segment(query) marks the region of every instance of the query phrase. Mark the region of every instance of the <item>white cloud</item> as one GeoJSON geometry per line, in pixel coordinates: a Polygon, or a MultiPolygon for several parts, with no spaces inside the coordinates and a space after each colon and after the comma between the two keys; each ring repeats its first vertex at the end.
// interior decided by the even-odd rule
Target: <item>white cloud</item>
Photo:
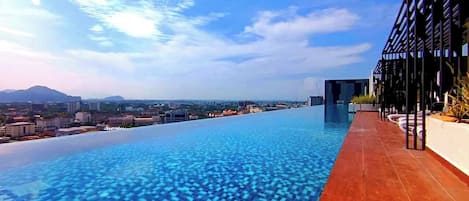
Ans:
{"type": "Polygon", "coordinates": [[[190,29],[195,26],[203,25],[223,17],[226,14],[214,12],[205,16],[197,16],[187,17],[181,14],[183,11],[195,5],[193,0],[172,1],[160,0],[143,0],[133,3],[129,3],[122,0],[107,1],[103,0],[73,0],[80,8],[84,12],[91,17],[99,21],[105,28],[109,28],[135,38],[140,38],[164,40],[173,36],[173,33],[178,31],[178,29],[190,29]]]}
{"type": "Polygon", "coordinates": [[[265,11],[260,13],[256,21],[252,26],[247,26],[244,32],[258,35],[268,39],[276,38],[276,40],[281,39],[293,39],[316,33],[327,33],[348,30],[358,21],[359,17],[346,9],[327,9],[309,13],[305,16],[300,16],[296,14],[296,8],[291,8],[287,11],[279,12],[265,11]]]}
{"type": "Polygon", "coordinates": [[[35,37],[34,34],[27,32],[22,31],[13,29],[6,27],[1,27],[0,25],[0,32],[2,32],[13,35],[18,36],[26,37],[30,38],[35,37]]]}
{"type": "MultiPolygon", "coordinates": [[[[159,21],[155,18],[147,18],[154,15],[148,13],[157,12],[151,9],[146,13],[127,13],[131,10],[140,10],[134,8],[126,9],[120,12],[111,12],[113,17],[114,21],[106,21],[109,16],[99,17],[106,26],[118,30],[131,36],[138,37],[151,38],[154,46],[146,51],[139,53],[107,53],[84,50],[69,52],[76,58],[103,69],[110,68],[129,72],[128,76],[137,76],[143,85],[158,86],[149,91],[141,91],[142,96],[155,96],[157,90],[159,98],[230,98],[243,97],[256,98],[269,97],[282,98],[302,98],[312,94],[323,94],[319,79],[297,76],[306,73],[311,74],[351,64],[362,62],[361,54],[370,49],[370,44],[366,43],[338,46],[310,46],[308,41],[310,36],[315,34],[345,31],[352,28],[359,19],[356,15],[345,9],[328,9],[316,11],[302,15],[297,14],[296,9],[292,8],[284,11],[271,11],[261,12],[252,25],[247,26],[241,34],[255,34],[262,38],[244,43],[238,43],[232,40],[212,34],[203,30],[199,26],[221,17],[225,14],[214,14],[204,17],[189,19],[174,11],[190,7],[190,2],[168,10],[173,10],[167,21],[159,21]],[[130,22],[150,20],[147,23],[134,23],[143,27],[127,30],[130,22]],[[156,29],[163,24],[171,30],[171,34],[163,33],[156,29]],[[166,41],[159,40],[158,34],[167,36],[166,41]],[[284,79],[290,75],[298,77],[294,79],[284,79]],[[114,16],[123,15],[122,19],[114,16]],[[235,60],[242,57],[241,62],[235,60]],[[230,90],[229,94],[223,93],[230,90]]],[[[93,37],[94,41],[105,41],[105,38],[93,37]]]]}
{"type": "MultiPolygon", "coordinates": [[[[39,38],[41,34],[50,33],[53,31],[53,27],[61,23],[61,17],[46,10],[42,8],[38,7],[34,7],[30,5],[25,6],[20,4],[20,1],[2,1],[0,4],[0,32],[8,34],[7,38],[2,39],[17,40],[21,40],[29,38],[39,38]]],[[[21,3],[29,3],[24,1],[21,3]]]]}
{"type": "MultiPolygon", "coordinates": [[[[132,43],[126,52],[101,52],[83,49],[67,50],[52,56],[65,59],[53,61],[50,65],[42,64],[38,66],[53,75],[60,76],[65,71],[65,77],[74,82],[63,84],[67,89],[86,94],[99,95],[99,87],[105,87],[113,93],[132,98],[294,98],[303,99],[308,95],[321,92],[318,79],[308,75],[357,63],[362,61],[361,54],[369,50],[371,44],[365,43],[337,46],[311,46],[309,40],[316,34],[337,32],[352,29],[359,19],[355,14],[345,9],[326,9],[299,15],[294,7],[283,11],[270,11],[260,12],[253,22],[240,31],[240,35],[253,35],[261,36],[243,43],[204,30],[202,26],[225,16],[225,13],[212,13],[205,16],[188,17],[183,15],[183,11],[193,6],[194,1],[183,1],[179,3],[160,1],[154,4],[146,0],[126,4],[120,0],[73,0],[83,12],[95,19],[97,24],[90,28],[89,39],[104,47],[118,46],[122,43],[132,43]],[[129,37],[110,38],[110,31],[122,32],[129,37]],[[98,81],[101,75],[105,84],[101,85],[98,81]],[[139,42],[144,43],[145,48],[139,49],[139,42]],[[87,92],[83,89],[89,89],[93,92],[87,92]],[[113,44],[118,39],[119,43],[113,44]]],[[[27,78],[42,83],[59,84],[54,81],[48,81],[47,76],[43,78],[27,78]]],[[[20,60],[32,55],[18,49],[15,54],[20,60]]],[[[38,72],[27,65],[9,62],[10,65],[21,66],[34,72],[38,72]]],[[[4,47],[3,55],[0,47],[0,57],[7,58],[4,47]]],[[[38,63],[45,62],[43,57],[38,63]]],[[[28,83],[32,81],[23,80],[28,83]]]]}
{"type": "Polygon", "coordinates": [[[65,52],[70,55],[72,58],[77,60],[81,64],[87,64],[80,68],[86,68],[87,66],[97,68],[105,68],[122,71],[129,72],[133,71],[135,69],[135,65],[131,60],[131,54],[121,53],[107,52],[109,53],[91,51],[87,50],[69,50],[65,52]]]}
{"type": "Polygon", "coordinates": [[[55,23],[61,19],[61,17],[49,11],[42,8],[29,8],[10,6],[6,6],[5,8],[0,9],[0,16],[2,16],[5,20],[8,19],[15,18],[26,19],[30,21],[47,20],[49,24],[50,23],[55,23]]]}
{"type": "Polygon", "coordinates": [[[211,22],[219,19],[222,18],[228,14],[225,13],[215,12],[211,12],[213,13],[210,13],[206,16],[202,16],[196,17],[192,19],[187,19],[189,20],[189,24],[194,25],[203,25],[207,24],[211,22]]]}
{"type": "Polygon", "coordinates": [[[97,42],[98,44],[99,45],[103,47],[109,47],[114,45],[114,44],[111,39],[111,38],[104,36],[89,35],[88,37],[89,39],[97,42]]]}
{"type": "Polygon", "coordinates": [[[32,0],[32,3],[37,6],[39,6],[41,2],[40,0],[32,0]]]}
{"type": "Polygon", "coordinates": [[[192,0],[182,0],[176,7],[176,9],[183,10],[191,7],[195,5],[195,2],[192,0]]]}
{"type": "Polygon", "coordinates": [[[119,0],[114,1],[98,0],[73,0],[80,8],[84,12],[91,17],[96,19],[107,28],[116,30],[130,36],[138,38],[153,38],[161,35],[161,34],[157,27],[163,19],[163,14],[157,11],[153,4],[149,1],[141,1],[134,4],[127,4],[123,1],[119,0]]]}
{"type": "MultiPolygon", "coordinates": [[[[53,60],[58,59],[57,57],[49,53],[40,51],[34,50],[28,47],[17,44],[12,42],[1,40],[0,41],[0,53],[2,53],[6,55],[15,55],[20,56],[27,60],[33,59],[37,59],[38,58],[44,60],[53,60]]],[[[10,58],[7,56],[5,56],[5,58],[10,58]]]]}
{"type": "Polygon", "coordinates": [[[114,45],[114,43],[108,40],[103,40],[105,41],[99,41],[98,44],[99,45],[103,47],[110,47],[114,45]]]}
{"type": "Polygon", "coordinates": [[[114,43],[113,43],[111,38],[106,36],[103,36],[104,32],[104,28],[101,25],[97,24],[93,26],[89,29],[89,30],[93,32],[95,34],[91,34],[87,37],[91,40],[96,41],[99,46],[104,47],[110,47],[114,46],[114,43]]]}
{"type": "Polygon", "coordinates": [[[92,31],[98,33],[102,33],[104,30],[102,26],[97,24],[97,25],[92,26],[90,29],[92,31]]]}
{"type": "Polygon", "coordinates": [[[129,12],[119,12],[109,16],[104,19],[109,25],[124,33],[128,34],[129,36],[138,37],[151,38],[152,36],[159,35],[159,31],[155,28],[155,21],[147,17],[141,15],[137,13],[129,12]]]}

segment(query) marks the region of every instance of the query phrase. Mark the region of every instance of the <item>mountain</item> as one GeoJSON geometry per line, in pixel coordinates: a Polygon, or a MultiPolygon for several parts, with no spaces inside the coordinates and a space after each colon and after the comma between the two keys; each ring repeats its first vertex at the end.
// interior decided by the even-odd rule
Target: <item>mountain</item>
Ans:
{"type": "Polygon", "coordinates": [[[121,101],[126,100],[121,96],[110,96],[105,98],[102,100],[111,101],[121,101]]]}
{"type": "Polygon", "coordinates": [[[0,102],[30,102],[28,101],[35,102],[61,102],[78,101],[82,98],[78,96],[70,96],[61,92],[49,88],[44,86],[34,86],[24,90],[12,90],[0,91],[0,102]]]}
{"type": "Polygon", "coordinates": [[[0,91],[0,93],[3,92],[4,92],[8,93],[13,92],[17,90],[8,89],[0,91]]]}

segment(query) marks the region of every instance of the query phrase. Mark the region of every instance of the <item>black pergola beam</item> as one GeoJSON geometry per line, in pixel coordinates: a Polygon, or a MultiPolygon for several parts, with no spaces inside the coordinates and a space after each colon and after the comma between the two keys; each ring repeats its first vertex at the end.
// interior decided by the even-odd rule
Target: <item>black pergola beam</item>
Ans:
{"type": "MultiPolygon", "coordinates": [[[[468,0],[403,0],[388,38],[384,46],[381,57],[374,70],[374,75],[379,75],[377,84],[380,91],[379,98],[382,109],[381,117],[385,117],[385,113],[393,107],[402,112],[401,106],[405,106],[405,112],[407,117],[413,116],[415,120],[406,122],[406,148],[425,150],[425,130],[423,127],[423,136],[420,144],[416,129],[410,129],[411,126],[416,126],[419,113],[431,108],[433,103],[437,101],[442,101],[445,93],[450,91],[456,76],[468,70],[467,56],[462,55],[462,47],[466,43],[464,33],[464,24],[469,21],[468,10],[468,0]],[[451,74],[450,68],[447,63],[455,70],[456,74],[451,74]],[[412,137],[410,141],[408,133],[412,137]]],[[[426,126],[425,118],[422,118],[422,127],[426,126]]]]}

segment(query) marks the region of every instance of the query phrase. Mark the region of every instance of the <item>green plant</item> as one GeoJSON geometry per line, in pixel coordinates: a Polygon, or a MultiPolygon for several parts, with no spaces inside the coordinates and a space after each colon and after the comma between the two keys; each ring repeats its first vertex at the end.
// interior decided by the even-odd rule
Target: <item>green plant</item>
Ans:
{"type": "Polygon", "coordinates": [[[466,76],[460,76],[458,77],[453,90],[449,95],[449,97],[453,100],[448,105],[448,116],[451,116],[456,118],[460,120],[464,118],[468,118],[469,116],[469,73],[466,73],[466,76]]]}
{"type": "Polygon", "coordinates": [[[351,100],[352,103],[357,104],[372,104],[377,102],[376,99],[376,97],[372,96],[363,95],[359,96],[354,96],[351,100]]]}

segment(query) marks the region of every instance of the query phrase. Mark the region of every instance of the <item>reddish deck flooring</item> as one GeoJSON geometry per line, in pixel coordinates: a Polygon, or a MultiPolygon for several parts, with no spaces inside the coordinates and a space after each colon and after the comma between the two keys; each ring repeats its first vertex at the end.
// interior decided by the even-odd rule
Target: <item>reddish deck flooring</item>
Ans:
{"type": "Polygon", "coordinates": [[[427,152],[409,150],[405,149],[405,140],[404,135],[396,125],[379,120],[377,113],[357,113],[349,131],[321,197],[321,201],[372,200],[432,200],[443,201],[448,200],[469,201],[469,187],[447,168],[427,152]]]}

